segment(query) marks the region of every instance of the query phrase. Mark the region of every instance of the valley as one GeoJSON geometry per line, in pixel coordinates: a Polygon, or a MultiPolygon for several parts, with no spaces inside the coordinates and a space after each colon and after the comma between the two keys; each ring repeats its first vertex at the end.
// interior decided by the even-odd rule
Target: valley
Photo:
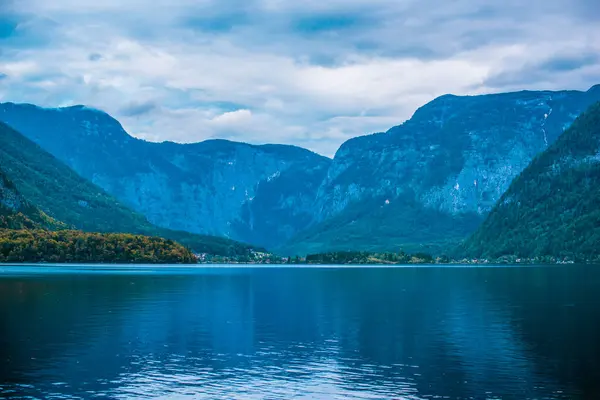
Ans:
{"type": "Polygon", "coordinates": [[[419,108],[409,120],[385,132],[353,138],[341,145],[332,160],[296,146],[270,144],[258,145],[219,140],[188,144],[146,142],[129,135],[116,120],[104,112],[82,106],[48,109],[26,104],[1,103],[0,110],[2,125],[0,165],[23,194],[48,217],[73,228],[91,232],[122,232],[165,237],[176,240],[198,253],[247,258],[249,254],[268,251],[283,256],[352,251],[391,253],[401,252],[480,257],[512,254],[509,250],[491,253],[474,249],[472,240],[465,246],[460,243],[489,224],[486,219],[514,181],[540,153],[569,142],[559,138],[582,112],[600,99],[600,85],[585,91],[529,91],[472,96],[442,96],[419,108]]]}

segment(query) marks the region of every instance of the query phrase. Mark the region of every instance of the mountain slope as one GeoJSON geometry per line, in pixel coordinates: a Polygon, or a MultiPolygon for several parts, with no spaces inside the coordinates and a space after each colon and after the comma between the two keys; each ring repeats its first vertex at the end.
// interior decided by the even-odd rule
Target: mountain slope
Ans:
{"type": "Polygon", "coordinates": [[[51,218],[28,201],[20,194],[13,182],[12,183],[0,168],[0,229],[39,229],[43,228],[54,229],[65,228],[63,224],[51,218]]]}
{"type": "Polygon", "coordinates": [[[281,145],[257,146],[220,140],[211,140],[195,144],[153,143],[133,138],[125,132],[120,123],[103,112],[80,106],[55,109],[43,109],[35,106],[0,103],[0,118],[67,164],[81,175],[104,189],[128,206],[145,215],[151,223],[167,228],[225,236],[262,245],[278,243],[304,228],[311,219],[306,217],[331,160],[301,148],[281,145]],[[301,191],[290,188],[287,183],[274,184],[283,178],[301,187],[301,191]],[[275,217],[285,219],[285,224],[272,223],[275,217]]]}
{"type": "Polygon", "coordinates": [[[469,232],[473,232],[479,224],[479,218],[468,215],[453,216],[437,210],[426,209],[409,197],[397,197],[393,202],[387,203],[386,197],[373,197],[350,203],[342,212],[327,219],[298,234],[289,242],[275,249],[278,254],[287,255],[303,255],[329,251],[348,251],[352,249],[370,252],[396,252],[401,250],[411,253],[424,252],[439,255],[456,246],[469,232]]]}
{"type": "Polygon", "coordinates": [[[159,228],[149,223],[143,216],[132,211],[100,188],[86,180],[40,147],[4,123],[0,122],[0,168],[6,181],[13,181],[8,187],[16,187],[28,204],[32,204],[45,214],[75,229],[86,231],[131,233],[163,237],[179,241],[197,251],[221,255],[245,254],[249,251],[250,246],[223,238],[192,234],[159,228]]]}
{"type": "Polygon", "coordinates": [[[418,109],[410,120],[386,132],[350,139],[338,150],[317,195],[315,206],[316,224],[293,238],[280,250],[287,254],[346,249],[395,250],[400,246],[409,251],[423,250],[422,244],[429,246],[429,250],[442,249],[453,242],[457,243],[474,231],[517,175],[526,167],[536,154],[546,149],[588,105],[600,100],[600,85],[587,91],[535,92],[530,91],[476,96],[443,96],[418,109]]]}
{"type": "Polygon", "coordinates": [[[580,116],[573,124],[551,147],[534,159],[531,163],[514,181],[477,232],[466,241],[463,251],[470,256],[495,258],[500,256],[537,257],[550,256],[600,260],[600,103],[596,103],[580,116]]]}
{"type": "Polygon", "coordinates": [[[99,188],[82,178],[78,174],[15,130],[0,122],[0,167],[27,199],[55,218],[81,230],[105,232],[111,231],[124,232],[132,232],[141,226],[148,225],[143,216],[134,213],[99,188]]]}
{"type": "Polygon", "coordinates": [[[65,229],[66,225],[51,218],[21,195],[14,183],[0,169],[0,262],[110,262],[161,263],[195,263],[196,259],[190,251],[178,243],[160,238],[126,234],[112,234],[90,233],[65,229]]]}
{"type": "Polygon", "coordinates": [[[314,219],[314,205],[316,193],[323,179],[329,162],[320,161],[310,169],[303,165],[294,165],[280,173],[276,173],[261,181],[257,184],[253,199],[244,202],[239,217],[231,227],[242,237],[260,238],[260,243],[266,247],[271,249],[276,247],[286,240],[309,227],[314,219]]]}

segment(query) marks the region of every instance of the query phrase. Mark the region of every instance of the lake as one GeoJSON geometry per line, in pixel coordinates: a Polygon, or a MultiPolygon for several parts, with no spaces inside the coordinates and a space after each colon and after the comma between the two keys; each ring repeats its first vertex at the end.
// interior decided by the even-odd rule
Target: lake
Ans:
{"type": "Polygon", "coordinates": [[[600,266],[496,267],[343,267],[339,268],[261,267],[172,267],[154,266],[122,267],[0,266],[0,398],[68,399],[72,398],[281,399],[600,399],[600,266]]]}

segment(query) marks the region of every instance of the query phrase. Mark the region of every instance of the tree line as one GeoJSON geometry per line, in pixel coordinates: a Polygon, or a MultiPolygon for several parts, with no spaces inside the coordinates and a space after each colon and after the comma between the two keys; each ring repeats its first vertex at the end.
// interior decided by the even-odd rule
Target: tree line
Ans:
{"type": "Polygon", "coordinates": [[[196,257],[190,250],[171,240],[147,236],[127,234],[108,234],[90,233],[70,230],[52,231],[38,229],[34,230],[14,230],[0,229],[0,262],[8,263],[37,262],[60,263],[197,263],[196,257]]]}

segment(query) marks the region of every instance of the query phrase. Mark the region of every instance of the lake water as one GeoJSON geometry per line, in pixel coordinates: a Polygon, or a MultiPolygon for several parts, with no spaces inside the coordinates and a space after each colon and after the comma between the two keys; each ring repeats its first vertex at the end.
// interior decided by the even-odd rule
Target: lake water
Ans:
{"type": "Polygon", "coordinates": [[[509,268],[447,267],[387,268],[280,268],[118,267],[106,269],[0,266],[0,398],[64,399],[69,398],[284,399],[600,399],[600,266],[566,266],[509,268]]]}

